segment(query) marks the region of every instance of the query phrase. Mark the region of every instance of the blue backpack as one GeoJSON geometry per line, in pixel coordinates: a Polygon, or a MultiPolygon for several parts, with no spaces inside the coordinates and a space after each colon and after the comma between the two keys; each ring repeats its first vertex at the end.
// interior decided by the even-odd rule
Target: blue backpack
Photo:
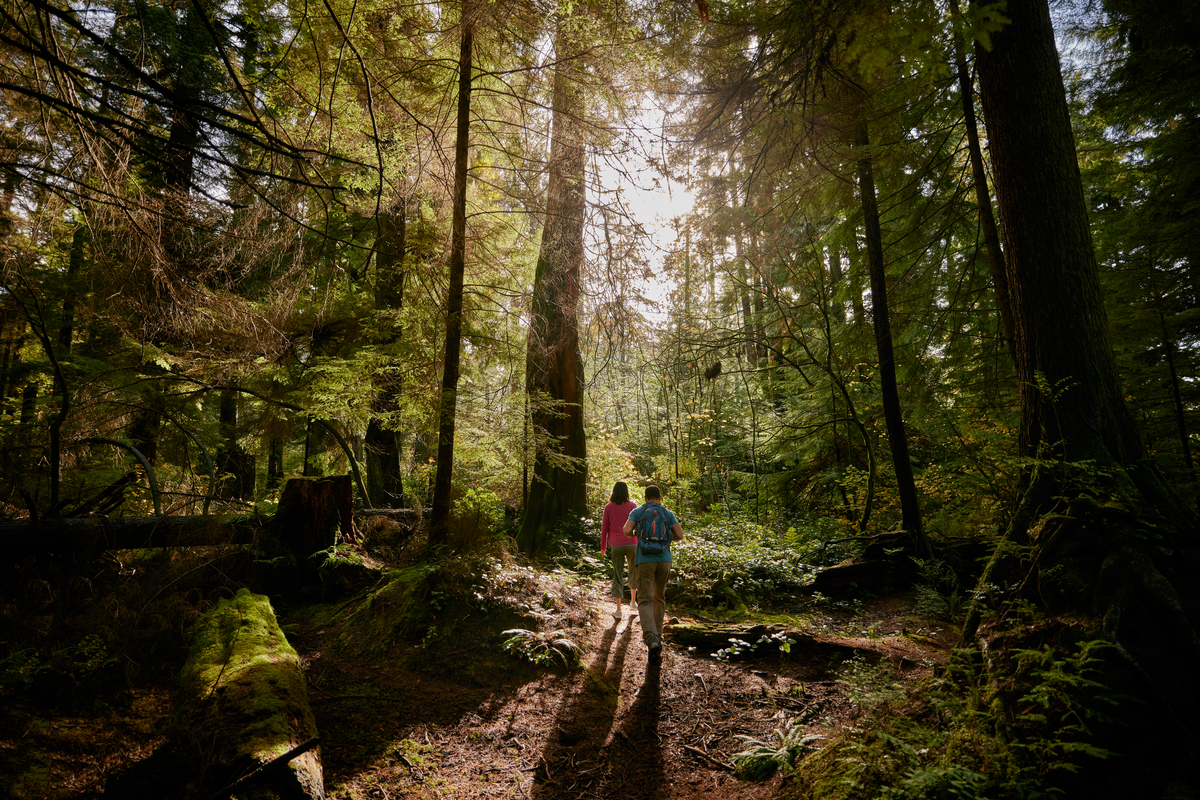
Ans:
{"type": "Polygon", "coordinates": [[[638,546],[642,556],[657,557],[663,555],[667,550],[672,534],[665,509],[657,504],[647,503],[645,509],[637,521],[635,532],[638,538],[638,546]]]}

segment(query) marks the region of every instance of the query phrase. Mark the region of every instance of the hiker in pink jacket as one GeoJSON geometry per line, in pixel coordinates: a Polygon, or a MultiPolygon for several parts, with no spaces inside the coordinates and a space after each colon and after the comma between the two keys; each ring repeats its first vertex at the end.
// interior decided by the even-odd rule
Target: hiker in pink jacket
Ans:
{"type": "Polygon", "coordinates": [[[638,616],[636,599],[637,581],[634,563],[637,539],[624,533],[623,529],[629,515],[636,505],[629,497],[628,486],[619,480],[614,486],[611,496],[603,511],[601,534],[601,553],[611,550],[611,559],[613,563],[612,595],[617,607],[612,613],[614,619],[619,621],[622,617],[622,607],[626,570],[629,570],[631,591],[631,616],[638,616]]]}

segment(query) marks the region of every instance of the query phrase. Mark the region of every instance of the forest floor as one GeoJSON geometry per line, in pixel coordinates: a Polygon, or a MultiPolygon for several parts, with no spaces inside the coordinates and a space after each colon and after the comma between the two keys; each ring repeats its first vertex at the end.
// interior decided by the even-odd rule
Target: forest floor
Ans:
{"type": "MultiPolygon", "coordinates": [[[[554,574],[541,573],[524,590],[532,602],[549,593],[558,598],[554,622],[574,622],[574,637],[584,648],[581,670],[492,672],[492,676],[465,675],[450,664],[416,672],[364,669],[362,662],[324,655],[330,632],[300,631],[295,640],[307,663],[330,798],[673,798],[770,798],[781,789],[782,776],[758,784],[735,777],[730,756],[746,747],[741,735],[771,742],[773,731],[801,721],[810,734],[826,737],[855,722],[858,710],[847,695],[846,667],[853,661],[888,664],[890,673],[915,681],[945,662],[958,634],[949,624],[914,616],[914,598],[908,593],[853,601],[805,602],[806,640],[788,653],[742,662],[724,662],[705,652],[692,652],[675,642],[670,628],[687,623],[718,622],[668,607],[665,643],[660,664],[649,664],[637,617],[614,620],[606,581],[564,582],[554,574]]],[[[465,635],[451,657],[469,661],[477,644],[465,635]]]]}
{"type": "MultiPolygon", "coordinates": [[[[351,658],[333,645],[337,626],[305,604],[282,604],[278,616],[305,664],[321,745],[327,795],[332,798],[673,798],[773,798],[787,777],[757,783],[736,778],[730,756],[746,747],[743,737],[770,741],[774,731],[800,722],[810,734],[828,738],[855,721],[859,712],[847,693],[852,663],[886,664],[891,674],[917,681],[945,662],[957,633],[950,624],[917,616],[909,593],[853,600],[791,599],[788,608],[742,615],[737,624],[788,620],[779,627],[810,635],[788,653],[729,663],[680,645],[670,631],[681,624],[718,622],[668,604],[665,647],[660,664],[649,664],[636,616],[613,620],[606,582],[526,569],[513,598],[515,607],[542,607],[547,596],[555,597],[552,620],[541,614],[543,629],[566,628],[582,648],[581,669],[540,669],[497,654],[498,642],[464,633],[417,669],[401,667],[423,643],[408,643],[395,660],[351,658]],[[490,659],[478,660],[482,647],[491,651],[490,659]]],[[[8,694],[0,724],[0,797],[57,799],[102,797],[106,775],[146,756],[162,741],[171,721],[171,687],[146,687],[75,710],[50,711],[28,698],[8,694]]]]}

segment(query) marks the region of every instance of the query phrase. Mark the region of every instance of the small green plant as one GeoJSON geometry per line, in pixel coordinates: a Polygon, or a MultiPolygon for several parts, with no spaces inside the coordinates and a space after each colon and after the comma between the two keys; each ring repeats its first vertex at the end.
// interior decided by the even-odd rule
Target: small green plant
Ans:
{"type": "Polygon", "coordinates": [[[785,654],[790,654],[791,646],[795,644],[795,640],[789,637],[783,632],[777,632],[770,635],[762,635],[756,642],[752,643],[736,638],[729,638],[730,646],[717,651],[710,655],[722,662],[728,662],[742,655],[751,655],[756,653],[760,646],[767,646],[774,645],[778,652],[785,654]]]}
{"type": "Polygon", "coordinates": [[[899,701],[904,697],[905,690],[902,681],[895,677],[890,668],[884,662],[870,663],[863,656],[859,655],[849,661],[843,674],[839,681],[846,687],[847,696],[857,704],[868,709],[899,701]]]}
{"type": "Polygon", "coordinates": [[[960,617],[964,611],[963,597],[960,595],[957,577],[951,568],[942,561],[913,559],[921,578],[921,582],[916,589],[916,600],[913,611],[916,615],[949,621],[953,621],[960,617]]]}
{"type": "Polygon", "coordinates": [[[438,627],[435,625],[431,625],[426,631],[421,640],[419,647],[423,649],[427,648],[439,635],[438,627]]]}
{"type": "Polygon", "coordinates": [[[502,647],[504,651],[541,667],[558,662],[564,667],[570,668],[577,665],[582,655],[582,648],[568,636],[566,632],[560,630],[540,632],[523,629],[511,629],[503,632],[506,639],[502,647]]]}
{"type": "Polygon", "coordinates": [[[813,749],[816,742],[820,741],[823,737],[819,735],[806,734],[802,725],[791,725],[785,730],[775,729],[767,740],[760,740],[750,736],[740,735],[735,737],[743,742],[744,749],[732,755],[739,777],[748,780],[760,781],[768,779],[781,770],[785,774],[793,770],[798,757],[807,750],[813,749]]]}

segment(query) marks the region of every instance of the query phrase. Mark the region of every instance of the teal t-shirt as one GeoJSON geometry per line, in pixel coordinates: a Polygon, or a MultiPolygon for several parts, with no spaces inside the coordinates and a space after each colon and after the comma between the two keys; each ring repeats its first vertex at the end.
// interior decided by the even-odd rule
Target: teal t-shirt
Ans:
{"type": "MultiPolygon", "coordinates": [[[[636,535],[638,521],[649,506],[654,506],[664,513],[668,528],[668,537],[673,536],[672,532],[677,520],[671,511],[656,502],[647,502],[631,511],[628,519],[634,522],[632,535],[636,535]]],[[[644,555],[640,546],[636,550],[635,565],[646,563],[671,562],[670,541],[668,541],[661,555],[653,556],[644,555]]]]}

